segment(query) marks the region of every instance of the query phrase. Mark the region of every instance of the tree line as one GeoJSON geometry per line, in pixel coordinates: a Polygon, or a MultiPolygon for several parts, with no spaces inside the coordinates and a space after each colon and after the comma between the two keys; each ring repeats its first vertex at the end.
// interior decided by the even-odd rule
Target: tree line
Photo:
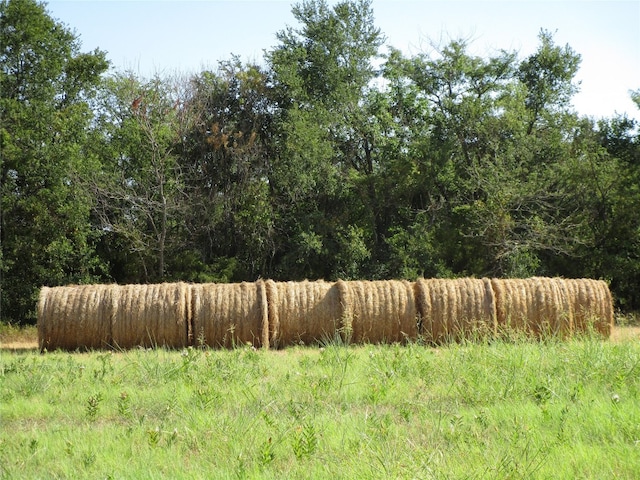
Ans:
{"type": "MultiPolygon", "coordinates": [[[[277,43],[259,63],[247,63],[233,56],[198,74],[142,77],[130,72],[111,72],[105,51],[82,52],[79,39],[35,0],[3,0],[0,4],[0,89],[2,321],[33,323],[39,287],[92,282],[147,283],[179,280],[201,282],[320,279],[377,279],[462,276],[525,277],[536,275],[597,278],[609,281],[619,309],[640,309],[640,140],[637,122],[623,115],[597,120],[577,114],[571,107],[581,57],[569,45],[557,45],[550,31],[540,31],[538,49],[526,59],[509,50],[482,57],[470,54],[468,42],[459,39],[410,57],[386,43],[369,0],[344,0],[332,6],[321,0],[305,0],[291,8],[297,23],[277,33],[277,43]]],[[[630,94],[640,109],[640,89],[630,94]]]]}

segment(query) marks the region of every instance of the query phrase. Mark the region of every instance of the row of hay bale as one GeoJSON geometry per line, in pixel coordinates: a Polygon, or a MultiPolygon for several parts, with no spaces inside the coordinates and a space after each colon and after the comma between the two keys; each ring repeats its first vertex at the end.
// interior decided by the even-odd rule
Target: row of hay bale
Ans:
{"type": "Polygon", "coordinates": [[[613,323],[613,308],[611,295],[606,282],[586,279],[535,278],[525,279],[420,279],[415,282],[397,280],[383,281],[324,281],[280,282],[260,280],[252,283],[217,284],[91,285],[42,288],[38,306],[38,335],[41,349],[122,348],[164,346],[179,349],[193,344],[227,348],[250,343],[257,348],[279,348],[296,344],[310,344],[338,339],[346,343],[391,343],[421,339],[436,344],[475,336],[490,337],[513,332],[536,337],[551,334],[565,336],[593,329],[605,337],[609,337],[613,323]]]}

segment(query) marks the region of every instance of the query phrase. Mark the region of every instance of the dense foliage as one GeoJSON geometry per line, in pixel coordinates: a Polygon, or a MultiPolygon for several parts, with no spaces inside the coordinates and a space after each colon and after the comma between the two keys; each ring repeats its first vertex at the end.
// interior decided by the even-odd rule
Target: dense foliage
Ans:
{"type": "MultiPolygon", "coordinates": [[[[128,72],[109,73],[104,52],[81,53],[78,39],[34,0],[5,0],[0,3],[0,127],[2,210],[2,320],[32,323],[39,286],[83,282],[239,281],[270,277],[275,279],[400,278],[460,276],[554,276],[603,278],[609,281],[620,308],[640,309],[640,141],[636,121],[623,116],[597,120],[580,116],[570,106],[581,57],[568,46],[556,45],[550,32],[540,31],[538,51],[523,59],[505,50],[483,59],[471,54],[465,41],[456,40],[410,58],[386,44],[368,0],[345,0],[330,7],[325,1],[305,1],[292,7],[298,24],[278,33],[278,44],[266,53],[262,64],[248,64],[235,57],[220,62],[218,69],[182,78],[141,78],[128,72]]],[[[640,90],[631,95],[640,107],[640,90]]]]}

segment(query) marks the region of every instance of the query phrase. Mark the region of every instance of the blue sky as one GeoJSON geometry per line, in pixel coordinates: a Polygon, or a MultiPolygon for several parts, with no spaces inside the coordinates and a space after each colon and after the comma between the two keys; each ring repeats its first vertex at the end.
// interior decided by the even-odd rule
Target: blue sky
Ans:
{"type": "MultiPolygon", "coordinates": [[[[430,51],[433,43],[445,44],[451,39],[464,38],[469,40],[472,53],[486,57],[501,49],[516,50],[523,59],[538,47],[538,34],[541,28],[554,32],[556,44],[568,44],[583,57],[577,79],[581,84],[581,91],[574,99],[574,107],[582,114],[599,118],[621,113],[640,119],[640,112],[629,98],[629,90],[640,90],[640,0],[601,1],[555,0],[480,0],[476,1],[440,0],[372,0],[377,25],[387,37],[387,43],[410,55],[430,51]]],[[[156,74],[192,73],[216,66],[218,61],[228,59],[232,53],[240,55],[243,60],[260,61],[265,51],[277,44],[275,34],[289,25],[296,26],[291,10],[292,2],[281,0],[204,0],[197,1],[160,0],[51,0],[47,2],[48,12],[79,34],[84,52],[98,48],[108,52],[108,57],[116,70],[131,70],[143,76],[156,74]]]]}

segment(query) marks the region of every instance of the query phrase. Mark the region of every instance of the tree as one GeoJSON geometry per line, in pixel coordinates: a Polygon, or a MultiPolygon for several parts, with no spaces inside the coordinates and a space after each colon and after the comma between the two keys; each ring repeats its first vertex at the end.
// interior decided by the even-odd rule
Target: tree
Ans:
{"type": "Polygon", "coordinates": [[[581,62],[581,57],[568,44],[564,48],[554,45],[552,33],[542,29],[539,36],[541,44],[537,51],[520,64],[518,72],[518,77],[527,90],[527,94],[525,102],[528,114],[528,124],[527,133],[531,134],[536,124],[540,122],[544,123],[546,115],[561,111],[567,108],[573,95],[578,92],[578,86],[574,84],[573,80],[581,62]]]}
{"type": "Polygon", "coordinates": [[[185,245],[183,240],[186,236],[184,221],[187,209],[184,175],[180,167],[178,148],[181,138],[189,129],[191,120],[184,107],[184,94],[180,81],[156,77],[142,82],[130,74],[116,74],[105,83],[98,121],[101,138],[96,138],[96,154],[102,157],[101,174],[92,185],[96,199],[95,215],[107,241],[122,246],[128,254],[123,257],[116,278],[121,281],[162,281],[173,276],[169,268],[170,261],[185,245]]]}
{"type": "Polygon", "coordinates": [[[370,115],[365,105],[367,93],[376,74],[373,62],[384,39],[379,29],[375,27],[370,1],[341,1],[331,8],[325,1],[306,1],[294,6],[293,13],[299,23],[299,28],[290,28],[278,33],[280,44],[266,55],[271,72],[271,93],[275,106],[275,132],[270,180],[277,208],[285,222],[280,226],[287,241],[276,254],[282,271],[293,272],[293,277],[320,277],[353,276],[365,274],[362,262],[371,257],[372,241],[377,230],[374,184],[372,179],[371,136],[367,126],[370,115]],[[338,258],[340,266],[331,261],[338,258]]]}
{"type": "Polygon", "coordinates": [[[270,103],[267,93],[266,75],[262,68],[254,65],[243,65],[238,58],[220,62],[218,71],[206,71],[191,78],[189,86],[189,97],[186,107],[195,119],[181,146],[181,166],[186,176],[191,209],[188,218],[195,279],[212,280],[248,280],[267,275],[274,248],[274,214],[271,203],[268,164],[271,121],[270,103]]]}
{"type": "Polygon", "coordinates": [[[18,322],[34,321],[35,301],[39,286],[88,281],[103,271],[93,249],[99,232],[91,229],[89,218],[92,202],[91,195],[83,188],[83,179],[95,169],[95,158],[87,153],[87,134],[92,118],[89,104],[108,66],[104,52],[80,53],[80,42],[67,28],[50,17],[42,4],[32,0],[5,0],[0,3],[0,128],[2,216],[2,318],[18,322]]]}
{"type": "MultiPolygon", "coordinates": [[[[596,159],[597,172],[602,169],[603,158],[609,167],[606,183],[600,182],[601,188],[595,190],[599,208],[590,210],[597,214],[589,218],[587,223],[594,233],[594,250],[596,254],[589,257],[588,265],[592,275],[598,275],[611,280],[611,286],[616,295],[620,307],[627,311],[638,311],[640,307],[639,287],[640,283],[640,218],[637,211],[640,204],[640,135],[638,131],[638,122],[625,116],[619,116],[611,119],[604,119],[598,122],[597,128],[591,131],[590,140],[602,147],[600,157],[596,159]]],[[[602,178],[602,174],[595,175],[593,170],[588,172],[589,180],[602,178]]],[[[640,109],[640,97],[636,102],[640,109]]]]}
{"type": "Polygon", "coordinates": [[[540,50],[518,65],[516,54],[503,51],[487,59],[469,55],[465,41],[455,40],[444,47],[406,60],[397,53],[391,54],[384,70],[391,76],[398,100],[418,113],[409,118],[421,118],[422,122],[404,127],[410,138],[407,150],[413,158],[413,178],[403,182],[414,186],[412,206],[415,217],[398,226],[393,241],[394,252],[405,264],[409,257],[426,258],[420,249],[440,261],[431,263],[431,272],[483,275],[526,276],[547,272],[545,258],[577,256],[576,244],[584,241],[579,216],[580,207],[566,189],[566,168],[570,159],[591,152],[576,149],[570,140],[577,125],[577,117],[570,112],[570,97],[574,90],[572,82],[580,58],[568,47],[561,49],[553,45],[550,35],[542,33],[540,50]],[[422,232],[423,243],[408,239],[409,232],[422,232]],[[402,248],[411,251],[411,255],[402,252],[402,248]]]}

